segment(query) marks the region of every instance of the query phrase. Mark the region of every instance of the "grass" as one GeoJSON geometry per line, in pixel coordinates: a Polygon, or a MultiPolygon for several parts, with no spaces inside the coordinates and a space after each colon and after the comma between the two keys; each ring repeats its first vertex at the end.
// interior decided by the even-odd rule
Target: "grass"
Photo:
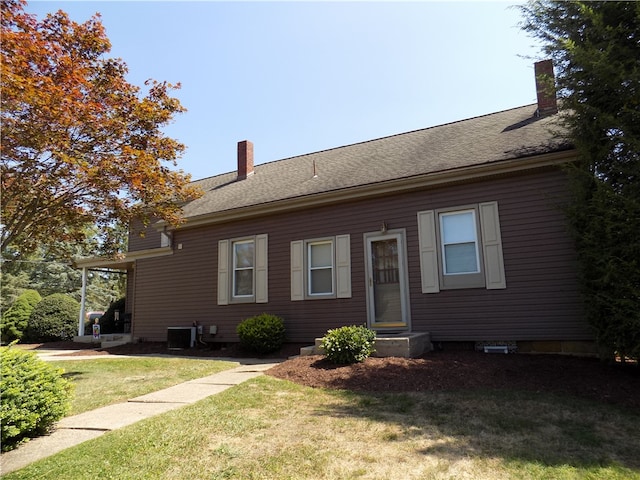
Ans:
{"type": "Polygon", "coordinates": [[[638,412],[578,399],[543,394],[497,391],[468,391],[437,393],[367,394],[307,388],[267,376],[261,376],[197,403],[109,433],[2,477],[7,480],[24,479],[255,479],[455,479],[459,478],[504,479],[640,479],[640,416],[638,412]]]}
{"type": "Polygon", "coordinates": [[[64,369],[64,376],[72,381],[75,386],[74,396],[69,415],[73,415],[122,401],[175,385],[190,380],[213,374],[233,367],[238,364],[227,362],[181,358],[134,357],[126,358],[107,358],[91,360],[70,360],[49,362],[54,366],[64,369]]]}

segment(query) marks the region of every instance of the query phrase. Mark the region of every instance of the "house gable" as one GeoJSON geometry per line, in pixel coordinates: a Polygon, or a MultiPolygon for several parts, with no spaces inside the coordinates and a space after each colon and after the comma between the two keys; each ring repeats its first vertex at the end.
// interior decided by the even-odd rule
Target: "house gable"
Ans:
{"type": "MultiPolygon", "coordinates": [[[[240,179],[232,172],[195,182],[206,194],[184,206],[183,213],[187,221],[183,228],[225,221],[231,218],[307,207],[312,204],[335,203],[358,197],[453,182],[484,175],[492,175],[509,170],[531,168],[544,163],[565,162],[571,146],[556,134],[552,135],[550,130],[557,120],[557,115],[541,118],[536,116],[536,105],[531,105],[461,121],[263,164],[255,166],[253,175],[240,179]]],[[[164,224],[158,223],[156,228],[164,228],[164,224]]]]}

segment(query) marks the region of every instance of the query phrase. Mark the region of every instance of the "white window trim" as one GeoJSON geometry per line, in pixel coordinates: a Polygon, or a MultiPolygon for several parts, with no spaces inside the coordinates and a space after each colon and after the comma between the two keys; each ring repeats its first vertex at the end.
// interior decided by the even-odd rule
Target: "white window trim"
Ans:
{"type": "Polygon", "coordinates": [[[484,267],[483,261],[478,246],[478,242],[480,238],[480,227],[478,224],[478,217],[476,214],[477,205],[466,205],[457,207],[440,209],[436,210],[437,223],[436,224],[436,240],[439,246],[438,251],[438,272],[440,285],[441,289],[485,288],[484,267]],[[444,271],[444,260],[443,231],[441,225],[443,215],[462,213],[473,211],[476,231],[476,256],[478,264],[478,271],[474,272],[454,274],[446,274],[444,271]]]}
{"type": "Polygon", "coordinates": [[[252,301],[255,297],[255,282],[256,284],[255,271],[256,243],[254,238],[248,238],[250,239],[232,240],[231,243],[231,284],[230,282],[231,290],[231,295],[232,301],[238,301],[242,302],[250,300],[252,301]],[[252,244],[254,248],[253,263],[251,267],[237,267],[236,262],[235,246],[243,244],[252,244]],[[238,271],[245,271],[247,270],[251,270],[252,284],[252,294],[237,295],[235,292],[236,290],[236,275],[238,271]]]}
{"type": "Polygon", "coordinates": [[[335,240],[332,238],[323,240],[309,241],[305,241],[306,251],[306,275],[307,281],[305,291],[307,296],[312,298],[319,297],[335,297],[335,286],[336,282],[335,275],[335,265],[336,261],[335,256],[335,240]],[[311,291],[312,285],[312,272],[318,270],[331,270],[331,292],[324,292],[314,293],[311,291]],[[331,259],[331,264],[318,267],[313,267],[311,264],[311,252],[313,246],[325,245],[329,244],[331,251],[330,257],[331,259]]]}
{"type": "Polygon", "coordinates": [[[291,241],[291,300],[296,301],[320,299],[351,298],[351,269],[350,246],[350,234],[328,237],[291,241]],[[310,294],[310,274],[309,259],[310,245],[324,243],[331,242],[332,246],[332,294],[324,293],[310,294]]]}
{"type": "Polygon", "coordinates": [[[166,231],[161,231],[160,234],[160,246],[161,248],[166,247],[170,247],[172,244],[172,234],[166,231]]]}
{"type": "Polygon", "coordinates": [[[422,211],[417,213],[422,289],[422,293],[438,293],[442,289],[471,288],[502,289],[506,288],[506,282],[499,217],[498,203],[494,201],[443,209],[422,211]],[[478,261],[480,265],[480,272],[468,274],[451,274],[443,275],[443,251],[441,237],[440,215],[444,213],[464,212],[472,209],[476,212],[476,218],[478,261]]]}
{"type": "Polygon", "coordinates": [[[468,209],[464,210],[448,211],[438,212],[440,233],[439,237],[441,249],[440,250],[440,258],[442,261],[442,274],[447,276],[452,275],[463,275],[481,273],[481,268],[480,253],[478,245],[480,236],[479,233],[476,211],[475,209],[468,209]],[[474,236],[473,240],[475,255],[475,270],[466,272],[447,272],[446,251],[446,247],[450,245],[458,245],[462,243],[445,243],[444,238],[444,217],[457,215],[471,213],[474,226],[474,236]]]}
{"type": "Polygon", "coordinates": [[[231,239],[223,239],[218,242],[218,280],[217,305],[223,305],[242,303],[268,303],[268,234],[261,234],[250,237],[242,237],[231,239]],[[233,245],[245,241],[254,241],[253,288],[253,295],[234,296],[234,285],[235,277],[233,245]]]}

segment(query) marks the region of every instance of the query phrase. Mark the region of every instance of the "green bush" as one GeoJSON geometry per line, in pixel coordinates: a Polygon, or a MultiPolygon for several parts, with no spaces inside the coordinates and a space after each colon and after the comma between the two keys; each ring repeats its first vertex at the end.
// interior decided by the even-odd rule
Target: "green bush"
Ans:
{"type": "Polygon", "coordinates": [[[33,342],[45,342],[71,339],[77,334],[80,305],[75,299],[63,294],[56,293],[43,298],[36,306],[30,316],[25,334],[27,340],[33,342]]]}
{"type": "Polygon", "coordinates": [[[100,318],[99,323],[101,327],[101,334],[124,333],[124,328],[125,306],[126,300],[124,296],[116,301],[112,302],[102,317],[100,318]],[[119,318],[117,322],[115,319],[115,312],[119,311],[119,318]]]}
{"type": "Polygon", "coordinates": [[[22,338],[27,327],[29,318],[35,307],[42,299],[39,293],[35,290],[25,290],[5,312],[2,316],[0,323],[1,338],[3,343],[8,343],[14,340],[18,340],[22,338]]]}
{"type": "Polygon", "coordinates": [[[248,318],[244,320],[238,325],[236,330],[242,346],[258,353],[269,353],[280,349],[285,340],[285,329],[283,319],[277,316],[264,313],[263,314],[248,318]]]}
{"type": "Polygon", "coordinates": [[[374,353],[375,332],[363,326],[345,326],[339,328],[328,330],[327,334],[321,339],[321,345],[328,360],[336,364],[350,364],[364,361],[367,358],[374,353]]]}
{"type": "Polygon", "coordinates": [[[0,390],[2,394],[2,402],[0,406],[0,422],[2,451],[11,450],[27,438],[47,433],[55,423],[69,411],[72,392],[72,384],[62,377],[62,371],[39,359],[35,354],[9,347],[2,347],[0,351],[0,390]]]}

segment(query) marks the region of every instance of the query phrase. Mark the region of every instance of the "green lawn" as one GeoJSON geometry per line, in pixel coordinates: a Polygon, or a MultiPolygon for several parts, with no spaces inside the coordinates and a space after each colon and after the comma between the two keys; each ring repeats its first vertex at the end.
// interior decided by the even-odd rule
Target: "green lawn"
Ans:
{"type": "Polygon", "coordinates": [[[108,357],[89,360],[78,360],[52,361],[51,364],[66,371],[64,376],[73,382],[75,388],[71,411],[68,415],[73,415],[132,398],[165,388],[190,380],[206,376],[237,366],[237,363],[183,358],[135,357],[119,358],[108,357]]]}
{"type": "Polygon", "coordinates": [[[436,393],[366,394],[308,388],[267,376],[261,376],[197,403],[112,432],[5,476],[6,480],[23,479],[336,479],[593,479],[640,479],[640,413],[579,399],[527,392],[473,391],[436,393]]]}

